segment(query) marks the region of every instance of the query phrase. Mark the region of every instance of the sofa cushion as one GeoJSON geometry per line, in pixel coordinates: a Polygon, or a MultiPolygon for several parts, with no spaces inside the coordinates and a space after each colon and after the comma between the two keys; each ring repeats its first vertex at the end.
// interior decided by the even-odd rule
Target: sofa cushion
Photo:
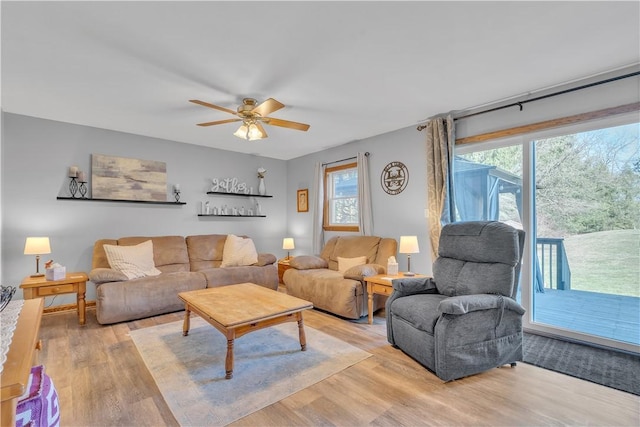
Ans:
{"type": "Polygon", "coordinates": [[[438,308],[439,303],[448,297],[443,295],[431,294],[416,294],[409,297],[404,297],[398,298],[392,301],[390,309],[394,317],[400,318],[409,323],[415,328],[433,336],[436,323],[441,314],[438,308]]]}
{"type": "Polygon", "coordinates": [[[239,237],[229,233],[225,242],[221,267],[242,266],[248,266],[257,263],[258,257],[256,249],[252,239],[239,237]]]}
{"type": "Polygon", "coordinates": [[[96,286],[96,316],[99,324],[107,324],[138,319],[184,309],[184,304],[178,297],[178,293],[193,290],[206,288],[206,277],[201,272],[175,272],[173,273],[164,273],[158,276],[138,278],[127,281],[104,283],[96,286]]]}
{"type": "Polygon", "coordinates": [[[374,236],[339,236],[328,259],[329,268],[333,270],[338,270],[338,257],[351,258],[362,256],[366,256],[367,260],[366,263],[371,263],[375,262],[378,251],[379,242],[381,238],[374,236]]]}
{"type": "Polygon", "coordinates": [[[185,237],[189,259],[192,271],[200,271],[206,269],[220,267],[222,262],[224,247],[227,238],[227,234],[212,234],[208,235],[194,235],[185,237]]]}
{"type": "Polygon", "coordinates": [[[499,293],[505,296],[510,296],[515,279],[515,267],[506,264],[469,262],[457,259],[442,257],[438,257],[433,265],[433,275],[439,293],[448,296],[479,294],[489,293],[494,294],[499,293]]]}
{"type": "Polygon", "coordinates": [[[343,273],[352,268],[358,266],[363,265],[367,263],[367,256],[358,256],[360,257],[349,258],[337,257],[338,265],[338,271],[343,273]]]}
{"type": "Polygon", "coordinates": [[[118,239],[118,245],[121,246],[135,245],[143,242],[149,240],[153,241],[154,255],[154,261],[156,268],[163,272],[185,271],[189,271],[189,258],[186,245],[185,238],[181,236],[157,236],[149,237],[135,236],[133,237],[126,237],[118,239]]]}
{"type": "Polygon", "coordinates": [[[154,259],[153,243],[149,240],[134,246],[104,245],[104,249],[106,253],[109,263],[112,269],[122,272],[129,279],[133,279],[148,276],[155,276],[161,274],[161,271],[155,268],[154,259]]]}

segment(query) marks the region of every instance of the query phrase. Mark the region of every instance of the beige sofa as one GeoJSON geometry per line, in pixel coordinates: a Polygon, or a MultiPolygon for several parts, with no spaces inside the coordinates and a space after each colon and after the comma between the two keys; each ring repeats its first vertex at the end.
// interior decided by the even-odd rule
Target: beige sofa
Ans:
{"type": "Polygon", "coordinates": [[[185,237],[179,236],[128,237],[117,239],[101,239],[94,243],[92,266],[89,278],[96,286],[96,309],[97,319],[100,324],[108,324],[137,319],[181,310],[185,307],[176,295],[180,292],[246,282],[251,282],[276,290],[278,285],[276,258],[273,254],[258,254],[258,262],[252,265],[235,267],[221,267],[223,252],[227,235],[198,235],[185,237]],[[152,240],[154,265],[162,274],[128,280],[122,273],[111,269],[103,245],[135,245],[152,240]]]}
{"type": "MultiPolygon", "coordinates": [[[[288,294],[313,302],[315,308],[324,310],[346,318],[357,319],[368,314],[366,285],[363,277],[386,273],[388,258],[396,255],[397,243],[395,239],[370,236],[336,236],[328,241],[319,256],[297,256],[290,261],[290,268],[284,272],[283,279],[288,294]],[[346,265],[350,259],[366,256],[366,264],[352,267],[344,271],[339,271],[339,261],[346,265]]],[[[374,295],[374,311],[384,306],[385,296],[374,295]]]]}

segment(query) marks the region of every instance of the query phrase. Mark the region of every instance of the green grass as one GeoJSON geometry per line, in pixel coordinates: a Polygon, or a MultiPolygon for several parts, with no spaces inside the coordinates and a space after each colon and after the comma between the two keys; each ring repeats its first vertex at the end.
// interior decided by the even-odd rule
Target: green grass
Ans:
{"type": "Polygon", "coordinates": [[[640,230],[614,230],[573,236],[566,238],[564,242],[571,272],[571,289],[640,297],[640,230]]]}

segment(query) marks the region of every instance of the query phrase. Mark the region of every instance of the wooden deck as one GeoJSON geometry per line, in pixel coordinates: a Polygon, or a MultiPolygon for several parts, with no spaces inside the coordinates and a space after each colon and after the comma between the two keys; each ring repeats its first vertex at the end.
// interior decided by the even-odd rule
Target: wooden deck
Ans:
{"type": "Polygon", "coordinates": [[[640,298],[634,297],[575,290],[565,290],[545,289],[544,293],[536,292],[534,297],[535,311],[534,321],[629,343],[640,345],[640,298]]]}

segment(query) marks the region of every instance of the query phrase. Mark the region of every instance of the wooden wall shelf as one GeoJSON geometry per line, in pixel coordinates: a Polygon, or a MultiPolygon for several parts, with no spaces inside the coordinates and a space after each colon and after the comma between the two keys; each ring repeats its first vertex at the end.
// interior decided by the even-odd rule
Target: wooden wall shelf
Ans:
{"type": "Polygon", "coordinates": [[[274,196],[270,195],[248,194],[241,193],[237,193],[217,192],[209,191],[205,194],[212,195],[230,196],[251,197],[271,198],[274,196]]]}
{"type": "Polygon", "coordinates": [[[84,198],[62,197],[57,197],[58,200],[63,200],[86,201],[111,202],[136,203],[148,204],[165,205],[186,205],[186,202],[164,201],[156,201],[134,200],[108,199],[96,198],[84,198]]]}
{"type": "Polygon", "coordinates": [[[245,218],[263,218],[267,216],[265,215],[230,215],[210,214],[198,214],[199,217],[224,217],[245,218]]]}

